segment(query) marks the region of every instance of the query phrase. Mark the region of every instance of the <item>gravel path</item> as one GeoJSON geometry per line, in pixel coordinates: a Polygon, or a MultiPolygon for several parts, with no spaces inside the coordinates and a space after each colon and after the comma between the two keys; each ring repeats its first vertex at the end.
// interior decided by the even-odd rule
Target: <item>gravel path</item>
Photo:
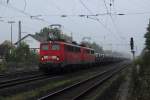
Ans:
{"type": "Polygon", "coordinates": [[[129,93],[129,89],[131,78],[131,68],[129,68],[129,72],[127,76],[126,77],[125,83],[124,81],[123,83],[120,87],[118,93],[119,99],[117,100],[128,100],[128,98],[130,94],[129,93]]]}

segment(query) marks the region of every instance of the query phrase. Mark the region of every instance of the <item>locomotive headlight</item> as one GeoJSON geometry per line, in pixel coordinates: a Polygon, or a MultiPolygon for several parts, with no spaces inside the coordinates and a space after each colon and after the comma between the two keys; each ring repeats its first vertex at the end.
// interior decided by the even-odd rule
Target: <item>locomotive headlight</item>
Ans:
{"type": "Polygon", "coordinates": [[[43,56],[41,59],[42,60],[44,60],[43,56]]]}
{"type": "Polygon", "coordinates": [[[58,62],[59,58],[58,56],[56,60],[57,60],[58,62]]]}

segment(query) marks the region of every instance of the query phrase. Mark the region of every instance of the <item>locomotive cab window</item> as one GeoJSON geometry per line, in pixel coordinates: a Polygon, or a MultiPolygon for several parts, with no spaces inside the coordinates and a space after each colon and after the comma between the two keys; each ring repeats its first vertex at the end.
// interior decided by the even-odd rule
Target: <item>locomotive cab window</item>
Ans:
{"type": "Polygon", "coordinates": [[[49,50],[49,45],[47,44],[42,44],[41,46],[41,50],[49,50]]]}
{"type": "Polygon", "coordinates": [[[52,50],[60,50],[60,45],[57,44],[53,44],[52,46],[52,50]]]}
{"type": "Polygon", "coordinates": [[[94,50],[91,50],[91,54],[94,54],[94,50]]]}

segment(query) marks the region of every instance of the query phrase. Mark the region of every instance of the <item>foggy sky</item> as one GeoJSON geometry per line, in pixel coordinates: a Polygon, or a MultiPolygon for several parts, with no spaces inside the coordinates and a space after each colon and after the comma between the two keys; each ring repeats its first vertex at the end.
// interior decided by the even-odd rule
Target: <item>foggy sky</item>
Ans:
{"type": "MultiPolygon", "coordinates": [[[[73,32],[73,37],[76,41],[80,42],[83,37],[91,37],[91,42],[95,42],[99,44],[105,48],[103,49],[108,49],[113,51],[117,51],[129,53],[130,49],[129,45],[130,37],[134,37],[137,53],[138,55],[144,47],[144,34],[146,33],[146,29],[148,25],[150,16],[150,0],[115,0],[110,10],[109,6],[110,0],[106,0],[106,7],[103,0],[81,0],[87,6],[85,7],[81,4],[80,0],[58,0],[60,1],[52,0],[10,0],[8,4],[5,2],[8,0],[0,0],[0,44],[5,40],[10,40],[10,26],[7,22],[12,20],[16,22],[13,26],[13,42],[16,42],[18,38],[18,21],[21,20],[22,22],[22,36],[29,34],[34,34],[35,32],[39,32],[41,28],[46,27],[52,24],[59,24],[64,25],[62,29],[66,34],[71,35],[73,32]],[[112,15],[104,15],[98,16],[99,22],[89,18],[76,16],[81,15],[102,14],[107,13],[107,11],[112,13],[112,15]],[[30,16],[36,16],[41,15],[37,18],[41,18],[43,20],[31,19],[30,16]],[[127,14],[122,16],[114,15],[118,13],[122,13],[127,14]],[[65,15],[69,15],[63,19],[60,15],[65,15]]],[[[96,17],[91,17],[94,18],[96,17]]]]}

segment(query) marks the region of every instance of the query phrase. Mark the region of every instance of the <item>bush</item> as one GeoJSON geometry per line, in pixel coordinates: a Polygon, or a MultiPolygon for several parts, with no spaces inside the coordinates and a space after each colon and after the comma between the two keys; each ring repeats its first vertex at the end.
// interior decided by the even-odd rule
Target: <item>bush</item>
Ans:
{"type": "Polygon", "coordinates": [[[27,44],[23,43],[20,43],[22,44],[18,47],[13,49],[11,49],[11,54],[7,55],[6,56],[6,61],[9,62],[24,63],[33,64],[37,64],[38,62],[38,54],[37,54],[32,51],[30,51],[29,46],[27,44]]]}
{"type": "Polygon", "coordinates": [[[39,58],[38,54],[37,54],[34,52],[30,50],[28,45],[24,43],[21,43],[21,45],[17,47],[13,48],[11,48],[11,53],[10,53],[6,55],[5,56],[6,62],[5,66],[6,64],[6,68],[10,69],[14,69],[15,70],[17,68],[30,68],[35,67],[38,63],[39,58]]]}
{"type": "Polygon", "coordinates": [[[146,65],[150,65],[150,52],[146,52],[143,56],[143,64],[146,65]]]}
{"type": "Polygon", "coordinates": [[[7,67],[6,66],[6,61],[5,63],[4,61],[0,63],[0,72],[2,72],[6,71],[7,67]]]}

